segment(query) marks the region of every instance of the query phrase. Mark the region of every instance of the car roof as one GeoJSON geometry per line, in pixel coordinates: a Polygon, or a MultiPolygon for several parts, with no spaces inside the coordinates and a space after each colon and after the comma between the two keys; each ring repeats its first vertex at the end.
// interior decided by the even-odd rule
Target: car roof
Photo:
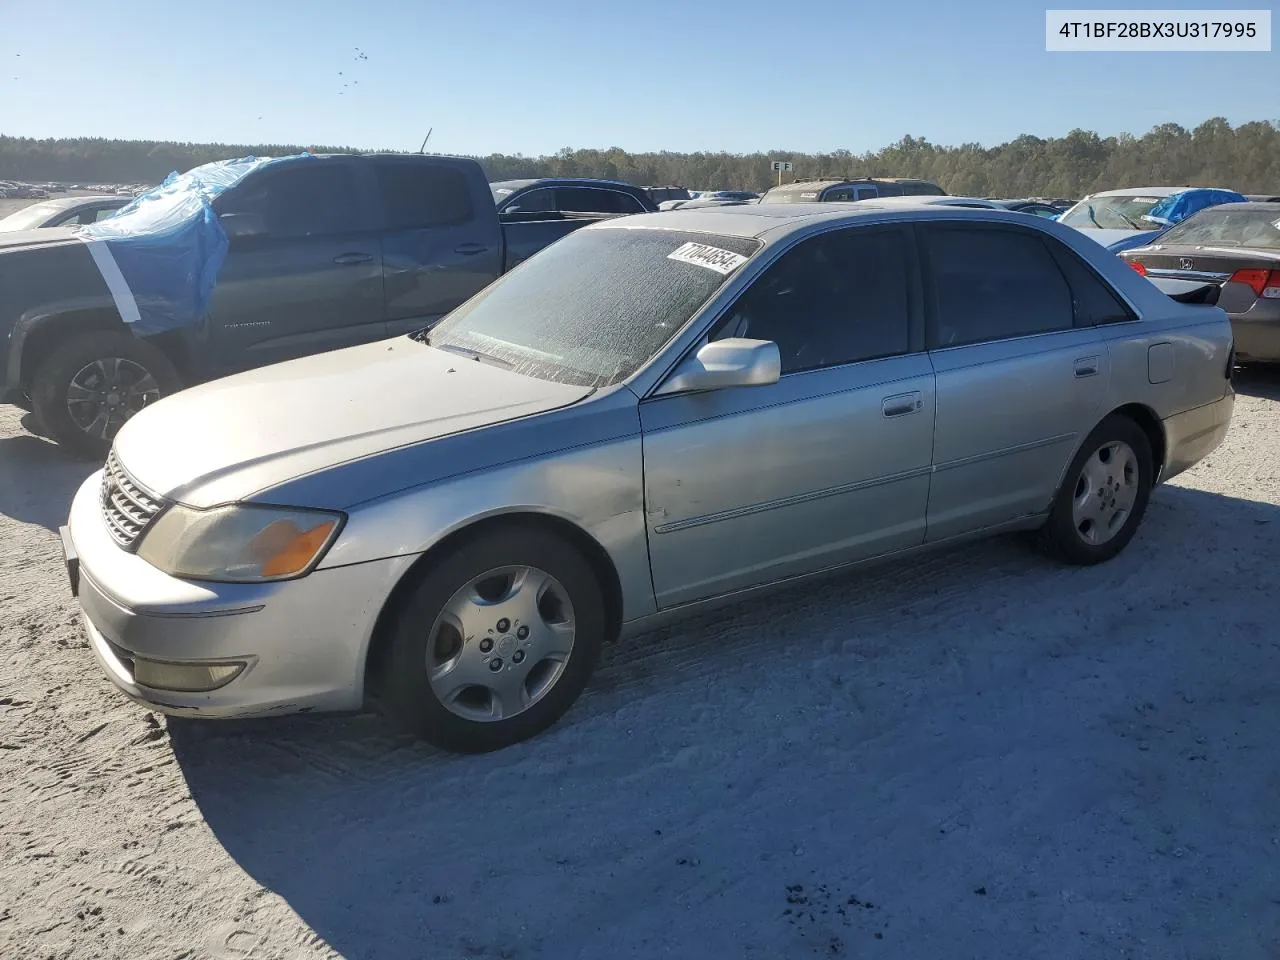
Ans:
{"type": "Polygon", "coordinates": [[[844,203],[747,204],[735,206],[689,208],[683,207],[675,210],[626,216],[589,225],[583,230],[620,229],[654,229],[758,239],[794,233],[813,224],[837,222],[855,223],[858,219],[874,217],[883,220],[921,220],[962,217],[1025,225],[1028,221],[1048,224],[1052,222],[1001,209],[932,204],[920,201],[927,198],[907,197],[844,203]]]}
{"type": "Polygon", "coordinates": [[[1273,215],[1277,214],[1277,204],[1273,201],[1248,201],[1214,205],[1206,207],[1191,216],[1197,216],[1208,211],[1219,212],[1229,212],[1242,210],[1251,211],[1259,211],[1273,215]]]}
{"type": "Polygon", "coordinates": [[[1194,190],[1213,189],[1226,189],[1224,188],[1189,186],[1137,187],[1101,191],[1091,194],[1090,197],[1111,197],[1144,196],[1169,197],[1177,194],[1194,190]]]}
{"type": "Polygon", "coordinates": [[[64,197],[39,200],[40,209],[61,211],[81,206],[90,205],[107,201],[115,201],[123,198],[115,195],[90,195],[88,196],[64,197]]]}
{"type": "Polygon", "coordinates": [[[514,191],[537,185],[604,185],[622,187],[630,189],[642,189],[623,181],[594,178],[532,178],[514,180],[494,181],[489,184],[491,188],[502,188],[514,191]]]}

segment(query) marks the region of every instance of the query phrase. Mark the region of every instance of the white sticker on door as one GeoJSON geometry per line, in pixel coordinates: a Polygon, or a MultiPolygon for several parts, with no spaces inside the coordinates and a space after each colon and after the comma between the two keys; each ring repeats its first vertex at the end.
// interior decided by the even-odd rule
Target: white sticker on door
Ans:
{"type": "Polygon", "coordinates": [[[711,269],[726,276],[746,261],[747,257],[717,247],[688,241],[667,256],[671,259],[711,269]]]}

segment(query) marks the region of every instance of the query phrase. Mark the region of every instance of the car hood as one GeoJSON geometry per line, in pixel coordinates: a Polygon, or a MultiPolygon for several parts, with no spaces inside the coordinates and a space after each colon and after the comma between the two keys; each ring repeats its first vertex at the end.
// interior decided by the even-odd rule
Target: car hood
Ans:
{"type": "Polygon", "coordinates": [[[225,378],[175,394],[138,413],[120,430],[114,445],[119,462],[137,482],[164,497],[200,507],[240,500],[280,483],[371,454],[570,405],[590,395],[592,388],[559,384],[527,377],[402,337],[290,361],[225,378]]]}

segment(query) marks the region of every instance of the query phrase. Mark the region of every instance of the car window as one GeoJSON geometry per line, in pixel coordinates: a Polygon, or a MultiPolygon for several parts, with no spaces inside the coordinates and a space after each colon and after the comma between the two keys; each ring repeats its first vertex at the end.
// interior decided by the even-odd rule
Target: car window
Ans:
{"type": "Polygon", "coordinates": [[[655,229],[593,229],[574,231],[501,278],[417,338],[433,345],[493,360],[524,375],[571,384],[601,386],[621,382],[650,360],[760,247],[755,239],[655,229]]]}
{"type": "Polygon", "coordinates": [[[1095,273],[1079,256],[1055,239],[1043,238],[1068,282],[1072,293],[1075,316],[1075,325],[1079,327],[1129,321],[1137,318],[1106,282],[1095,273]]]}
{"type": "Polygon", "coordinates": [[[908,195],[908,190],[900,184],[891,182],[884,182],[876,185],[877,195],[881,197],[888,197],[908,195]]]}
{"type": "Polygon", "coordinates": [[[643,208],[630,196],[619,191],[590,187],[560,187],[555,191],[560,210],[567,212],[600,213],[604,214],[641,212],[643,208]]]}
{"type": "Polygon", "coordinates": [[[842,230],[806,240],[782,256],[738,299],[711,339],[738,337],[774,341],[779,347],[783,374],[907,353],[910,339],[909,279],[910,275],[906,237],[900,230],[842,230]]]}
{"type": "Polygon", "coordinates": [[[323,162],[301,161],[248,181],[242,187],[233,189],[222,195],[218,204],[219,213],[251,213],[263,217],[269,236],[275,239],[309,238],[348,233],[361,229],[361,221],[348,166],[323,162]]]}
{"type": "Polygon", "coordinates": [[[1165,245],[1202,245],[1257,248],[1280,251],[1280,218],[1275,210],[1241,209],[1236,204],[1222,204],[1202,211],[1176,225],[1163,235],[1159,242],[1165,245]]]}
{"type": "Polygon", "coordinates": [[[522,213],[537,212],[551,212],[558,209],[556,201],[556,191],[551,188],[539,188],[517,195],[512,203],[503,208],[503,212],[518,212],[522,213]]]}
{"type": "Polygon", "coordinates": [[[391,230],[405,230],[454,225],[469,222],[474,214],[468,180],[461,170],[419,162],[380,161],[374,165],[386,225],[391,230]]]}
{"type": "Polygon", "coordinates": [[[878,197],[879,195],[877,188],[873,187],[857,187],[856,200],[870,199],[878,197]]]}
{"type": "Polygon", "coordinates": [[[928,341],[931,348],[956,346],[1068,329],[1073,326],[1074,314],[1071,290],[1045,244],[1033,234],[1011,229],[933,226],[925,232],[933,292],[934,309],[928,341]]]}

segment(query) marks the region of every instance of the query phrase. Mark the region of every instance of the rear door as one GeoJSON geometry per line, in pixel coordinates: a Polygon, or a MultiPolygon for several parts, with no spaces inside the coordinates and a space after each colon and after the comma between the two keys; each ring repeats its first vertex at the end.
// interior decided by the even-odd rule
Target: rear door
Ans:
{"type": "Polygon", "coordinates": [[[364,201],[353,158],[316,158],[268,167],[217,200],[218,214],[243,213],[261,216],[267,235],[232,246],[220,271],[207,314],[209,339],[216,344],[216,372],[230,372],[378,339],[384,335],[382,256],[369,204],[364,201]]]}
{"type": "Polygon", "coordinates": [[[1078,320],[1072,291],[1050,247],[1051,238],[1007,224],[956,221],[920,227],[928,307],[927,339],[937,384],[934,466],[929,502],[927,539],[934,542],[1046,511],[1067,464],[1080,443],[1104,413],[1109,384],[1108,355],[1098,331],[1085,319],[1078,320]]]}
{"type": "Polygon", "coordinates": [[[811,237],[784,254],[741,295],[712,333],[712,339],[739,336],[777,342],[783,371],[777,384],[651,398],[641,403],[648,537],[655,598],[662,608],[921,544],[924,536],[933,430],[934,375],[922,346],[913,250],[909,233],[901,228],[856,228],[811,237]]]}
{"type": "Polygon", "coordinates": [[[457,164],[420,157],[380,157],[372,160],[384,229],[381,239],[388,337],[409,332],[435,322],[487,286],[502,273],[502,237],[490,190],[480,175],[471,176],[457,164]]]}

